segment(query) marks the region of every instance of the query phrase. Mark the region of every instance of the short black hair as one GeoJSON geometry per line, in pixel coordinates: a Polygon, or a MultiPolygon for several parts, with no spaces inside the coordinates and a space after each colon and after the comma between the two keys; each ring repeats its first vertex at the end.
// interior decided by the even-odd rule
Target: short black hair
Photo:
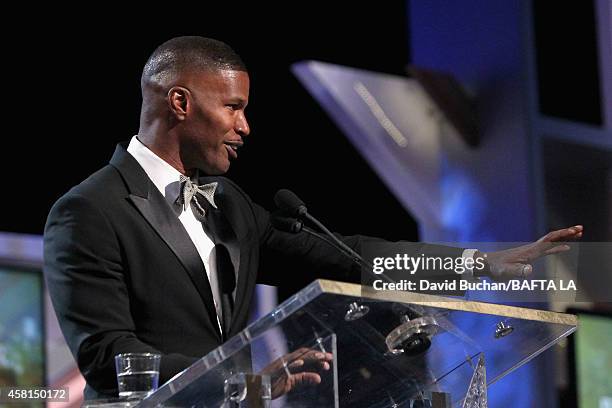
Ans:
{"type": "Polygon", "coordinates": [[[182,36],[173,38],[158,46],[148,59],[144,67],[141,79],[143,86],[147,81],[161,82],[180,73],[192,70],[208,71],[219,70],[225,70],[248,71],[245,65],[240,57],[229,45],[214,39],[197,36],[182,36]]]}

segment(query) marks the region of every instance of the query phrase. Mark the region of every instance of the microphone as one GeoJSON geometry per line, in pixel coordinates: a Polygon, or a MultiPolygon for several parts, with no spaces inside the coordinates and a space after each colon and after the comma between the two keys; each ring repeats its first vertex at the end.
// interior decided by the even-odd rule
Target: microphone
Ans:
{"type": "MultiPolygon", "coordinates": [[[[298,198],[293,192],[285,189],[278,191],[274,198],[275,204],[283,211],[295,217],[303,217],[310,221],[327,235],[322,235],[301,224],[296,218],[284,218],[284,222],[277,224],[283,227],[290,227],[284,231],[294,232],[296,223],[300,223],[303,231],[311,234],[326,242],[344,254],[351,258],[351,260],[361,266],[365,266],[368,274],[375,279],[380,279],[393,284],[393,280],[384,274],[379,276],[374,274],[372,265],[368,263],[358,254],[340,240],[318,220],[308,213],[307,209],[303,201],[298,198]]],[[[428,350],[431,345],[431,336],[426,332],[408,335],[403,321],[393,332],[398,332],[405,336],[405,340],[398,343],[395,349],[400,350],[407,355],[413,355],[420,354],[428,350]]],[[[423,315],[412,309],[412,314],[406,312],[403,318],[420,317],[423,315]]]]}
{"type": "MultiPolygon", "coordinates": [[[[331,241],[325,237],[309,229],[304,227],[304,231],[312,234],[329,243],[337,249],[350,256],[352,260],[361,266],[365,266],[368,270],[372,270],[372,265],[364,261],[362,257],[338,238],[318,220],[308,213],[307,209],[304,203],[296,194],[289,190],[285,189],[281,189],[275,194],[274,201],[277,206],[284,212],[295,217],[304,217],[315,225],[329,237],[331,241]]],[[[282,230],[283,228],[278,228],[282,230]]]]}
{"type": "Polygon", "coordinates": [[[301,231],[303,227],[303,223],[299,220],[295,218],[284,217],[274,214],[271,218],[272,224],[275,228],[286,232],[297,233],[301,231]]]}
{"type": "Polygon", "coordinates": [[[299,217],[303,216],[307,214],[307,209],[303,201],[297,197],[298,196],[288,189],[281,189],[275,194],[274,198],[274,202],[277,207],[289,215],[299,217]]]}
{"type": "Polygon", "coordinates": [[[277,229],[285,232],[294,233],[305,232],[325,242],[331,246],[341,251],[345,255],[353,261],[355,260],[353,255],[342,248],[338,247],[336,243],[331,240],[326,236],[319,233],[306,226],[304,226],[302,222],[296,218],[284,217],[274,213],[271,218],[272,225],[277,229]]]}

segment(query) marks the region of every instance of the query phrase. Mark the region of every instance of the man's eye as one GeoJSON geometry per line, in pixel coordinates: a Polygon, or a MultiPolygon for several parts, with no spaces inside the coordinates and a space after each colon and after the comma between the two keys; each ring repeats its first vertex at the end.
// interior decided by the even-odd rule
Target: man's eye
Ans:
{"type": "Polygon", "coordinates": [[[232,110],[235,110],[239,108],[239,105],[237,104],[227,104],[226,107],[232,110]]]}

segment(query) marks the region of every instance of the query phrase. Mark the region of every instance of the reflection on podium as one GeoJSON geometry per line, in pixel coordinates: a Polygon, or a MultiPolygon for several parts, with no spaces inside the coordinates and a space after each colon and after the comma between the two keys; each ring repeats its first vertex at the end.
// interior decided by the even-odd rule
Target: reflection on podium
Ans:
{"type": "Polygon", "coordinates": [[[317,280],[165,384],[138,405],[142,407],[168,406],[185,407],[456,407],[485,407],[488,387],[576,330],[577,320],[573,315],[405,292],[378,292],[358,285],[322,280],[317,280]]]}

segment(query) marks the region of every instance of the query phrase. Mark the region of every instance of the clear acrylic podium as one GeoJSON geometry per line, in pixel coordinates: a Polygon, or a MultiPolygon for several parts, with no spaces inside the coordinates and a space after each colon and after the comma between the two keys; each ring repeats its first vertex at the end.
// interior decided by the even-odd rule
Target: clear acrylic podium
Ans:
{"type": "Polygon", "coordinates": [[[377,292],[358,285],[318,279],[265,316],[173,378],[140,403],[139,407],[305,407],[487,407],[487,386],[499,380],[573,332],[577,325],[576,317],[572,315],[405,292],[377,292]],[[316,373],[316,380],[300,383],[301,372],[316,373]],[[317,358],[321,352],[331,360],[325,368],[317,358]]]}

